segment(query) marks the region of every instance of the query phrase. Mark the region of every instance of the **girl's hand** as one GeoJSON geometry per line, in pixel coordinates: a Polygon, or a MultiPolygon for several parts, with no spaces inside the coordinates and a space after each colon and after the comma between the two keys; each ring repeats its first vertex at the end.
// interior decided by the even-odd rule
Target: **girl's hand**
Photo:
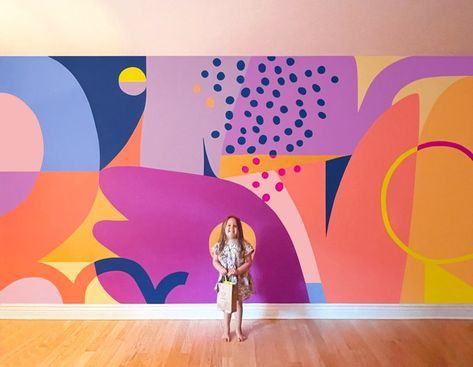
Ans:
{"type": "Polygon", "coordinates": [[[238,273],[237,270],[233,268],[228,271],[228,275],[236,275],[237,277],[238,273]]]}
{"type": "Polygon", "coordinates": [[[227,275],[228,273],[229,272],[225,269],[221,269],[223,270],[220,270],[220,274],[223,276],[227,275]]]}

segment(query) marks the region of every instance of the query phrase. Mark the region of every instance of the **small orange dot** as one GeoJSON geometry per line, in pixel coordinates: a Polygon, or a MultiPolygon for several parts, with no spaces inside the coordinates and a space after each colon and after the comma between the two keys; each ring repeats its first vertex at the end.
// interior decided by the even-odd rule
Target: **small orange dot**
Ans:
{"type": "Polygon", "coordinates": [[[213,98],[209,97],[208,97],[206,101],[207,107],[212,108],[215,106],[215,102],[213,98]]]}
{"type": "Polygon", "coordinates": [[[199,93],[201,92],[201,88],[200,84],[195,84],[193,88],[193,90],[195,93],[199,93]]]}

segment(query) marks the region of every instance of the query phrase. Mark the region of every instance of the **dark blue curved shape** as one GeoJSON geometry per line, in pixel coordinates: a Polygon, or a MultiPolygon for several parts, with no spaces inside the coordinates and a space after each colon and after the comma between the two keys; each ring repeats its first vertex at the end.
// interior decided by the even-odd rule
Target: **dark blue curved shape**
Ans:
{"type": "Polygon", "coordinates": [[[132,260],[123,258],[107,258],[95,261],[95,266],[97,275],[112,271],[121,271],[127,273],[134,279],[147,303],[150,304],[160,304],[165,303],[166,298],[173,288],[179,285],[183,285],[187,282],[188,272],[175,272],[170,274],[163,278],[155,289],[147,273],[141,265],[132,260]]]}
{"type": "Polygon", "coordinates": [[[146,74],[146,57],[52,57],[66,67],[75,77],[83,89],[91,107],[95,122],[100,146],[100,168],[104,168],[122,149],[129,139],[137,125],[143,113],[146,99],[146,91],[137,96],[132,96],[124,93],[120,88],[118,80],[120,74],[123,69],[133,66],[138,67],[146,74]]]}
{"type": "Polygon", "coordinates": [[[203,144],[204,162],[204,174],[205,176],[216,177],[215,173],[213,171],[211,166],[206,152],[205,141],[206,140],[203,140],[203,144]]]}
{"type": "Polygon", "coordinates": [[[326,161],[326,232],[327,234],[329,223],[330,217],[335,197],[345,170],[352,155],[349,155],[326,161]]]}

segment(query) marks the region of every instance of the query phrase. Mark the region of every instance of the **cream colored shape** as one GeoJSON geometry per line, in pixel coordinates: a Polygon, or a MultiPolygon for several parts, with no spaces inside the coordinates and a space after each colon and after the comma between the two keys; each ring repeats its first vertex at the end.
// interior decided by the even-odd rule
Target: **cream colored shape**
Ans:
{"type": "Polygon", "coordinates": [[[96,223],[103,220],[113,220],[118,221],[123,220],[127,220],[108,200],[99,187],[96,198],[88,215],[83,222],[69,238],[40,260],[42,262],[74,262],[87,261],[91,262],[105,258],[114,257],[119,257],[117,255],[97,241],[93,235],[93,228],[96,223]]]}
{"type": "Polygon", "coordinates": [[[90,262],[42,262],[42,263],[50,266],[56,269],[67,277],[70,281],[74,283],[76,279],[79,274],[84,268],[90,264],[90,262]]]}
{"type": "Polygon", "coordinates": [[[269,193],[270,199],[267,203],[278,216],[285,227],[293,243],[303,274],[306,283],[319,283],[321,282],[315,258],[308,235],[301,217],[293,201],[285,187],[281,192],[277,192],[274,188],[277,182],[281,181],[278,174],[270,170],[268,179],[262,179],[260,174],[253,174],[224,178],[227,180],[239,184],[252,191],[261,198],[264,193],[269,193]],[[251,184],[254,181],[260,181],[260,187],[255,189],[251,184]]]}
{"type": "Polygon", "coordinates": [[[358,96],[358,110],[362,103],[368,89],[372,82],[379,73],[388,66],[397,61],[403,57],[391,56],[357,56],[355,57],[357,68],[358,96]]]}
{"type": "Polygon", "coordinates": [[[106,50],[116,50],[123,49],[123,45],[128,38],[127,30],[123,26],[125,20],[117,19],[116,15],[111,10],[113,6],[100,1],[85,0],[81,1],[48,0],[40,1],[27,1],[1,0],[0,5],[0,33],[11,37],[2,37],[2,49],[9,49],[12,54],[25,54],[24,45],[28,45],[28,55],[55,54],[63,55],[92,54],[106,50]],[[53,51],[44,53],[46,49],[53,51]]]}
{"type": "Polygon", "coordinates": [[[85,292],[85,297],[84,304],[118,304],[118,302],[109,295],[102,286],[97,277],[95,277],[89,284],[85,292]]]}
{"type": "Polygon", "coordinates": [[[419,136],[421,136],[423,128],[433,106],[442,93],[452,84],[463,77],[436,77],[434,78],[428,78],[417,80],[403,87],[396,95],[393,100],[393,104],[409,95],[415,94],[419,94],[419,136]]]}
{"type": "Polygon", "coordinates": [[[444,303],[473,303],[473,287],[459,278],[444,269],[440,266],[433,264],[425,264],[425,288],[424,293],[425,297],[424,302],[433,304],[444,303]]]}

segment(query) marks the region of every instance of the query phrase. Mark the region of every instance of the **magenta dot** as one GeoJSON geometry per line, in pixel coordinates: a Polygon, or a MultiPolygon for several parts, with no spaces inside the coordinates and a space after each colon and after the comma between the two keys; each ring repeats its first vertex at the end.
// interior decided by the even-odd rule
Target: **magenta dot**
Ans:
{"type": "Polygon", "coordinates": [[[301,167],[298,165],[297,164],[294,168],[295,173],[296,172],[300,172],[301,171],[301,167]]]}
{"type": "Polygon", "coordinates": [[[257,165],[260,163],[260,159],[258,157],[254,157],[256,158],[253,158],[253,162],[256,166],[257,165]]]}
{"type": "Polygon", "coordinates": [[[263,172],[262,174],[262,178],[265,179],[267,179],[269,176],[268,172],[263,172]]]}
{"type": "Polygon", "coordinates": [[[242,170],[244,173],[248,173],[249,172],[249,168],[246,166],[242,166],[242,170]]]}
{"type": "Polygon", "coordinates": [[[278,182],[275,186],[275,189],[279,192],[283,190],[284,186],[282,182],[278,182]]]}
{"type": "Polygon", "coordinates": [[[287,171],[283,168],[280,168],[278,171],[278,172],[280,176],[284,176],[286,172],[287,171]]]}
{"type": "Polygon", "coordinates": [[[270,200],[270,195],[266,193],[266,195],[265,193],[262,197],[262,200],[266,202],[270,200]]]}
{"type": "Polygon", "coordinates": [[[252,185],[254,188],[258,188],[260,185],[260,183],[258,181],[254,181],[253,183],[252,181],[252,185]]]}

